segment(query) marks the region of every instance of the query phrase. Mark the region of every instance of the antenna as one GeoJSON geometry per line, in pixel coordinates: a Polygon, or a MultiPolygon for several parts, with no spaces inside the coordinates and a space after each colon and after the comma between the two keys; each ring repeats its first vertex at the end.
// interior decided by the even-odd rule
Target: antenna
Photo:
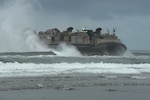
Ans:
{"type": "Polygon", "coordinates": [[[107,27],[107,32],[109,35],[109,29],[107,27]]]}
{"type": "Polygon", "coordinates": [[[113,32],[114,34],[116,30],[114,29],[116,28],[113,28],[113,32]]]}
{"type": "Polygon", "coordinates": [[[113,28],[113,34],[115,34],[117,28],[113,28]]]}

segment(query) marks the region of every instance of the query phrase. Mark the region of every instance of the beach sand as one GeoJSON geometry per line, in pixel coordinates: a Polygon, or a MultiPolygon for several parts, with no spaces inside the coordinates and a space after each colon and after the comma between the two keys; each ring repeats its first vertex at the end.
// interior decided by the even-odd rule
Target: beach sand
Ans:
{"type": "Polygon", "coordinates": [[[108,78],[108,76],[106,79],[105,75],[103,76],[99,75],[93,76],[82,76],[78,75],[80,76],[55,76],[47,77],[49,76],[33,77],[21,77],[1,78],[0,81],[0,100],[150,100],[150,86],[149,79],[132,79],[125,76],[121,76],[118,78],[116,78],[112,76],[108,78]]]}

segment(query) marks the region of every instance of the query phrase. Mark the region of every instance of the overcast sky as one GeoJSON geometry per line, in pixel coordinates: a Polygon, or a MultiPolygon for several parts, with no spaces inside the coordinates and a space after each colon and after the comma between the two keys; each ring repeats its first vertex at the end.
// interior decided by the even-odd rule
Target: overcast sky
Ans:
{"type": "MultiPolygon", "coordinates": [[[[76,31],[76,29],[80,29],[84,27],[95,30],[98,27],[102,27],[104,33],[108,28],[111,32],[113,28],[117,28],[116,33],[129,50],[150,50],[150,44],[149,46],[150,40],[150,8],[149,3],[150,5],[150,0],[24,0],[24,1],[29,3],[25,3],[26,5],[30,5],[34,6],[30,8],[32,12],[28,13],[29,14],[33,17],[34,26],[37,31],[44,31],[50,28],[58,27],[61,31],[66,29],[66,28],[70,26],[74,27],[74,31],[76,31]]],[[[1,2],[1,7],[2,9],[2,5],[6,0],[0,0],[1,2]]],[[[7,0],[9,2],[11,0],[7,0]]]]}

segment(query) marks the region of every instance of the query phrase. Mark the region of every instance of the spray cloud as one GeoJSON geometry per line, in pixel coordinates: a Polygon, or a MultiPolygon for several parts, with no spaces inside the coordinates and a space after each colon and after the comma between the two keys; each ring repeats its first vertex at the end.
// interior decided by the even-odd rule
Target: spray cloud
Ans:
{"type": "Polygon", "coordinates": [[[60,43],[56,49],[54,50],[55,49],[50,50],[53,51],[56,55],[61,56],[75,56],[78,57],[83,55],[77,50],[77,48],[75,46],[66,44],[67,43],[60,43]]]}
{"type": "Polygon", "coordinates": [[[34,15],[36,12],[34,6],[35,8],[35,0],[7,0],[5,2],[0,9],[1,14],[0,15],[0,52],[19,52],[36,51],[40,51],[44,49],[46,47],[41,47],[41,46],[38,39],[34,33],[34,31],[32,31],[35,26],[34,23],[34,15]],[[27,27],[30,27],[30,30],[26,30],[27,27]]]}
{"type": "Polygon", "coordinates": [[[40,51],[52,51],[58,55],[59,56],[78,56],[82,55],[80,53],[75,47],[66,45],[67,44],[61,44],[59,45],[57,50],[53,49],[49,49],[45,44],[41,42],[34,29],[36,26],[35,21],[39,20],[37,19],[36,18],[36,14],[38,13],[36,9],[41,7],[37,0],[5,0],[5,2],[0,9],[0,48],[0,52],[21,52],[40,51]]]}

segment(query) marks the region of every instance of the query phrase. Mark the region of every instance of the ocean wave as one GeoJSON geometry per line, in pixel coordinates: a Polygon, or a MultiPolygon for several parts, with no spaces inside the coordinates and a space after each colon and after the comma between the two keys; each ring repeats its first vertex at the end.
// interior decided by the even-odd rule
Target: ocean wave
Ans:
{"type": "Polygon", "coordinates": [[[82,64],[83,63],[60,63],[48,64],[44,64],[26,63],[20,63],[16,62],[12,63],[10,62],[6,63],[0,62],[0,77],[4,77],[21,76],[33,76],[50,75],[66,74],[75,73],[91,73],[95,74],[106,73],[125,74],[132,74],[149,73],[150,71],[150,64],[125,64],[107,63],[94,63],[94,62],[82,64]]]}
{"type": "Polygon", "coordinates": [[[97,63],[101,62],[106,63],[116,63],[120,64],[118,63],[129,64],[135,64],[146,63],[150,63],[150,56],[141,56],[143,57],[136,56],[132,57],[116,56],[89,56],[73,57],[60,56],[52,55],[44,55],[38,54],[40,55],[4,55],[0,56],[0,61],[4,63],[10,62],[14,63],[12,62],[28,63],[43,64],[61,63],[64,62],[68,63],[72,63],[76,62],[81,63],[86,63],[84,64],[92,62],[97,63]]]}
{"type": "Polygon", "coordinates": [[[52,55],[46,54],[42,55],[44,54],[29,55],[19,55],[15,54],[17,55],[1,55],[0,58],[11,58],[9,57],[16,58],[37,58],[50,57],[50,58],[57,57],[69,57],[73,58],[71,57],[80,58],[117,58],[115,59],[120,58],[135,59],[150,59],[150,56],[149,55],[145,56],[147,55],[135,56],[110,56],[106,55],[108,56],[105,55],[101,56],[101,55],[87,56],[88,55],[78,56],[64,56],[52,55]]]}

